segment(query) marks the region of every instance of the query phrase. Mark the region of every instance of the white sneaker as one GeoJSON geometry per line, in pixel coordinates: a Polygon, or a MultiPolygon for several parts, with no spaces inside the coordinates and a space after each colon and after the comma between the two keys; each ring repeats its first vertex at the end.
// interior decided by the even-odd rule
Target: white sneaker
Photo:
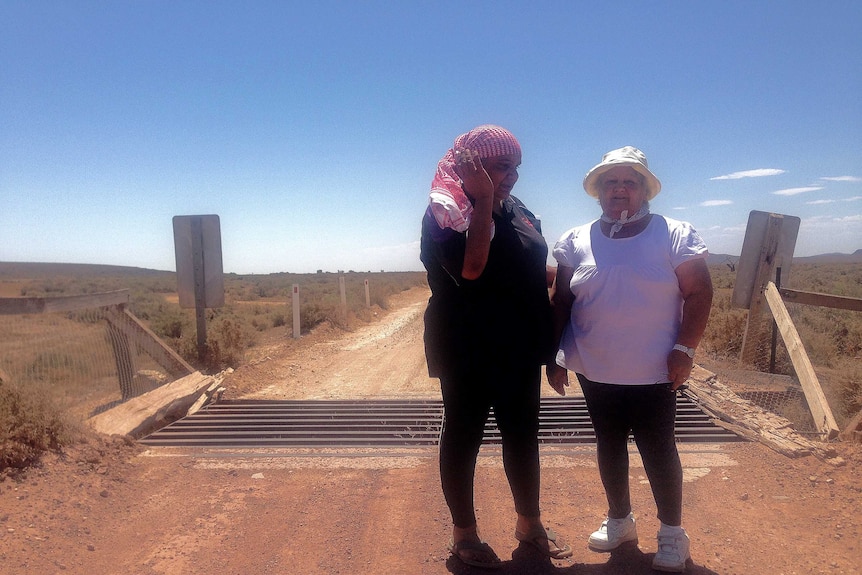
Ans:
{"type": "Polygon", "coordinates": [[[684,529],[680,528],[677,533],[670,533],[660,530],[657,536],[658,542],[657,551],[652,563],[652,568],[656,570],[670,572],[684,572],[686,567],[686,562],[690,557],[690,540],[684,529]]]}
{"type": "Polygon", "coordinates": [[[627,517],[620,519],[607,518],[602,522],[601,527],[590,535],[588,542],[589,548],[594,551],[609,551],[615,549],[625,542],[629,541],[633,541],[637,542],[638,538],[634,517],[631,512],[627,517]]]}

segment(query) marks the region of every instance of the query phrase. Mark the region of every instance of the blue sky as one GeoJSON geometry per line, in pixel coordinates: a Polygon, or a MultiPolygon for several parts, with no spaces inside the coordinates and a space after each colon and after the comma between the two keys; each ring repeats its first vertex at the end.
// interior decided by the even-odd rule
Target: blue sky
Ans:
{"type": "Polygon", "coordinates": [[[551,245],[566,229],[599,217],[598,205],[582,191],[582,177],[608,150],[629,144],[641,148],[664,185],[652,211],[693,223],[713,253],[739,254],[750,210],[773,212],[802,218],[795,255],[856,251],[862,242],[862,3],[855,1],[596,2],[592,1],[332,1],[294,2],[0,0],[0,261],[95,263],[175,270],[172,216],[216,213],[220,217],[224,270],[237,273],[422,270],[418,257],[419,225],[436,164],[457,135],[479,124],[495,123],[510,129],[522,143],[523,162],[515,192],[543,221],[544,236],[551,245]]]}

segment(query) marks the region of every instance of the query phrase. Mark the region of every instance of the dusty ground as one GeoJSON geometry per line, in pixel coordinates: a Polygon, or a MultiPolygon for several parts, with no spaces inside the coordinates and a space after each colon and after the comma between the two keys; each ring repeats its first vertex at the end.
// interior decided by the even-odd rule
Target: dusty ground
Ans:
{"type": "MultiPolygon", "coordinates": [[[[464,566],[445,551],[451,525],[438,485],[435,451],[421,448],[358,453],[285,450],[231,452],[194,449],[143,449],[119,439],[95,438],[59,456],[47,456],[41,466],[18,476],[0,476],[0,571],[3,575],[73,573],[88,574],[433,574],[482,572],[464,566]]],[[[788,459],[759,444],[739,443],[716,446],[683,446],[686,475],[684,523],[692,539],[691,574],[857,574],[862,572],[862,452],[858,447],[837,445],[839,459],[788,459]]],[[[406,292],[389,313],[381,311],[374,325],[347,335],[324,329],[297,341],[271,342],[227,381],[229,396],[300,398],[437,396],[436,384],[425,376],[421,344],[421,313],[426,293],[406,292]]],[[[477,508],[483,535],[505,561],[501,574],[649,574],[657,526],[649,489],[636,459],[632,471],[633,498],[639,523],[640,544],[610,555],[589,552],[585,538],[601,521],[605,508],[590,448],[544,450],[542,502],[546,522],[574,545],[573,559],[552,562],[516,545],[511,501],[495,449],[484,450],[477,474],[477,508]]]]}

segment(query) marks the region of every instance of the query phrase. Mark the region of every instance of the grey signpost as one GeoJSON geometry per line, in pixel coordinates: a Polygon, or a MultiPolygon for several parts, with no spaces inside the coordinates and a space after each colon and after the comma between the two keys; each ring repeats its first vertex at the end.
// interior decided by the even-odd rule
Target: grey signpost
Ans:
{"type": "Polygon", "coordinates": [[[174,216],[173,223],[179,302],[181,308],[192,308],[196,309],[197,345],[199,360],[204,361],[206,354],[206,308],[216,308],[224,305],[224,287],[219,215],[196,215],[194,216],[174,216]]]}

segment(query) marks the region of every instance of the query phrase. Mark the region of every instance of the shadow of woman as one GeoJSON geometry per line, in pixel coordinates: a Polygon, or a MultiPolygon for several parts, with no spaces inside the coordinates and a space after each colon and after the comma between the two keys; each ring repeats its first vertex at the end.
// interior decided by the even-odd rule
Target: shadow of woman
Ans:
{"type": "MultiPolygon", "coordinates": [[[[446,563],[447,570],[455,575],[475,575],[481,573],[507,575],[655,575],[659,572],[652,569],[652,560],[655,553],[643,553],[638,547],[636,543],[624,544],[608,554],[608,561],[602,564],[589,564],[577,563],[565,566],[558,566],[534,547],[522,543],[512,554],[512,560],[503,560],[498,569],[492,569],[472,567],[465,564],[456,557],[450,556],[446,563]]],[[[684,575],[721,575],[715,571],[699,565],[689,559],[684,575]]]]}

